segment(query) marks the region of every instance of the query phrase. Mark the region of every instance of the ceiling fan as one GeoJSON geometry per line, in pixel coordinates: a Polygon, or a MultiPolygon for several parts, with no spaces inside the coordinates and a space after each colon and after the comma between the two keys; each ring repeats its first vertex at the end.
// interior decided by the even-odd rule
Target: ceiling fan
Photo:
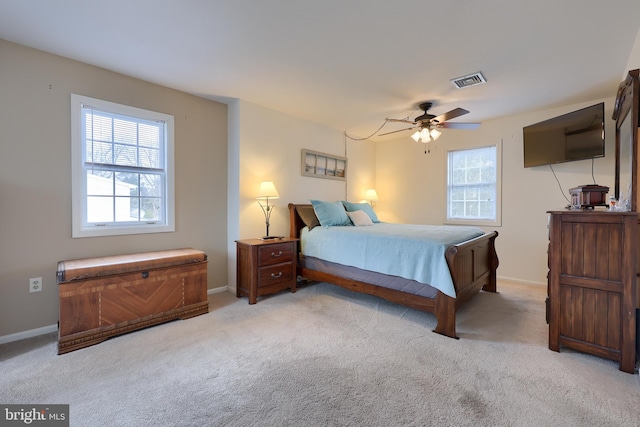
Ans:
{"type": "Polygon", "coordinates": [[[438,116],[427,113],[434,103],[430,102],[424,102],[419,105],[419,109],[423,110],[423,114],[412,120],[406,119],[393,119],[387,118],[386,122],[397,122],[410,124],[414,125],[407,128],[389,132],[378,135],[381,136],[416,129],[416,132],[411,136],[415,141],[426,143],[436,140],[441,134],[438,128],[457,129],[465,129],[470,130],[477,129],[481,123],[471,123],[449,122],[447,121],[469,113],[466,109],[456,108],[448,112],[438,116]]]}

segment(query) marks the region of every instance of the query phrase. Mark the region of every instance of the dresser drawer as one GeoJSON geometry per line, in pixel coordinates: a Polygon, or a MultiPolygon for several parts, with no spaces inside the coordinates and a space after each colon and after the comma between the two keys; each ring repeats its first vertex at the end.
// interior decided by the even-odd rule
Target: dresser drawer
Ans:
{"type": "Polygon", "coordinates": [[[291,261],[287,263],[279,264],[271,266],[260,268],[259,273],[258,287],[265,287],[273,284],[280,283],[290,284],[292,279],[293,270],[291,261]]]}
{"type": "Polygon", "coordinates": [[[293,258],[293,249],[295,246],[295,242],[284,242],[282,243],[273,244],[266,246],[261,246],[258,250],[258,264],[260,267],[270,265],[291,262],[293,258]]]}

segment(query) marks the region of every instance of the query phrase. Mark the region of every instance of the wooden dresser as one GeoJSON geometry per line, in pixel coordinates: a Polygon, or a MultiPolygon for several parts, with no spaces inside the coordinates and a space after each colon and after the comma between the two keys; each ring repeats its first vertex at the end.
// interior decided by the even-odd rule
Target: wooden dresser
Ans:
{"type": "Polygon", "coordinates": [[[249,304],[257,303],[257,297],[290,288],[292,293],[296,291],[297,277],[296,273],[297,265],[297,239],[289,238],[278,238],[269,240],[255,239],[237,240],[237,277],[236,290],[237,298],[246,295],[249,299],[249,304]]]}
{"type": "Polygon", "coordinates": [[[549,212],[549,262],[547,316],[549,327],[549,349],[559,352],[561,346],[619,361],[620,370],[634,374],[636,334],[636,242],[638,235],[638,214],[634,212],[618,212],[576,210],[549,212]]]}
{"type": "Polygon", "coordinates": [[[61,354],[95,344],[113,336],[175,319],[184,319],[208,312],[207,285],[207,257],[204,252],[188,248],[182,249],[63,261],[58,263],[57,276],[59,299],[58,353],[61,354]]]}

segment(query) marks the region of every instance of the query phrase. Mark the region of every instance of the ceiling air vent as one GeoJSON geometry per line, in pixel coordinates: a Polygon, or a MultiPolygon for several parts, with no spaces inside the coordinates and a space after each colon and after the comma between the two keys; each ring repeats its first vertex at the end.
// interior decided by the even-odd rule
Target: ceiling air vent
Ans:
{"type": "Polygon", "coordinates": [[[450,81],[459,89],[484,83],[487,81],[484,77],[481,72],[478,72],[473,74],[453,79],[450,81]]]}

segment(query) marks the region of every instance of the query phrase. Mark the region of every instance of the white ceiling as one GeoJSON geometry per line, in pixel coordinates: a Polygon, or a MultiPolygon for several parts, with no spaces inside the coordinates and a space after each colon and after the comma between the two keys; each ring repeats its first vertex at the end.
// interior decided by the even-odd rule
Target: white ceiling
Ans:
{"type": "MultiPolygon", "coordinates": [[[[0,38],[212,99],[238,98],[345,131],[354,136],[369,136],[383,123],[385,118],[415,117],[418,102],[435,101],[431,113],[438,115],[460,106],[472,112],[456,121],[477,122],[497,117],[614,96],[640,26],[640,0],[292,0],[0,0],[0,38]],[[483,71],[487,84],[456,90],[449,79],[483,71]]],[[[402,124],[388,124],[383,131],[403,128],[402,124]]]]}

